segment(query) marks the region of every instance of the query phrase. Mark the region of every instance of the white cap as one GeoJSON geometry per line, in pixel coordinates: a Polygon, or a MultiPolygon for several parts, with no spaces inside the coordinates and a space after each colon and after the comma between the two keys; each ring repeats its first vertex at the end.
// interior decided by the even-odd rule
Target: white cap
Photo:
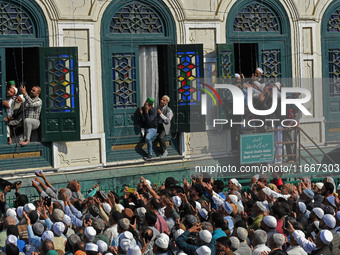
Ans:
{"type": "Polygon", "coordinates": [[[23,216],[23,210],[24,210],[23,206],[19,206],[17,209],[17,214],[21,219],[23,216]]]}
{"type": "Polygon", "coordinates": [[[137,216],[138,214],[139,218],[144,218],[146,212],[146,208],[142,207],[138,207],[136,211],[137,211],[137,216]]]}
{"type": "Polygon", "coordinates": [[[102,206],[104,210],[106,213],[107,214],[109,214],[110,213],[112,208],[111,207],[108,203],[102,203],[102,206]]]}
{"type": "Polygon", "coordinates": [[[53,229],[54,233],[59,236],[65,231],[65,227],[64,223],[60,222],[56,222],[55,224],[54,222],[53,229]]]}
{"type": "Polygon", "coordinates": [[[228,197],[229,197],[231,202],[235,204],[238,202],[238,197],[235,195],[228,195],[228,197]]]}
{"type": "Polygon", "coordinates": [[[96,244],[92,243],[86,243],[86,245],[85,250],[88,251],[93,251],[98,252],[98,246],[96,244]]]}
{"type": "Polygon", "coordinates": [[[209,215],[208,216],[208,211],[204,208],[202,208],[198,210],[199,212],[199,213],[203,219],[207,220],[209,215]]]}
{"type": "Polygon", "coordinates": [[[7,237],[6,241],[6,245],[13,244],[16,246],[17,246],[17,244],[18,238],[15,236],[11,234],[7,237]]]}
{"type": "Polygon", "coordinates": [[[120,237],[120,239],[127,239],[132,240],[133,238],[133,234],[129,231],[125,231],[125,233],[124,231],[120,237]]]}
{"type": "Polygon", "coordinates": [[[196,253],[199,255],[211,255],[211,250],[208,246],[204,245],[196,249],[196,253]]]}
{"type": "Polygon", "coordinates": [[[333,238],[333,234],[328,230],[322,230],[320,234],[320,238],[323,243],[327,245],[328,245],[332,242],[333,238]]]}
{"type": "Polygon", "coordinates": [[[173,199],[174,204],[178,207],[180,207],[182,203],[182,201],[180,197],[178,196],[174,196],[173,199]]]}
{"type": "Polygon", "coordinates": [[[13,209],[9,208],[8,210],[7,208],[6,215],[7,217],[10,216],[14,218],[17,216],[16,211],[13,209]]]}
{"type": "Polygon", "coordinates": [[[286,240],[285,236],[282,234],[277,233],[273,234],[273,239],[276,245],[282,247],[286,240]]]}
{"type": "Polygon", "coordinates": [[[54,235],[52,231],[48,230],[44,232],[41,237],[42,241],[49,240],[53,242],[54,240],[54,235]]]}
{"type": "Polygon", "coordinates": [[[231,181],[231,182],[240,189],[242,189],[242,185],[239,183],[237,179],[233,178],[229,180],[231,181]]]}
{"type": "Polygon", "coordinates": [[[264,217],[263,216],[263,221],[268,227],[272,229],[276,228],[277,224],[277,221],[275,217],[268,215],[264,217]]]}
{"type": "Polygon", "coordinates": [[[242,241],[246,240],[248,236],[248,232],[245,228],[241,227],[239,227],[236,229],[238,238],[242,240],[242,241]]]}
{"type": "Polygon", "coordinates": [[[212,238],[212,234],[207,230],[201,230],[199,233],[199,235],[201,239],[202,240],[206,243],[210,243],[212,238]]]}
{"type": "Polygon", "coordinates": [[[122,211],[125,209],[123,205],[121,204],[116,204],[121,210],[122,211]]]}
{"type": "Polygon", "coordinates": [[[298,206],[301,213],[305,213],[307,208],[304,202],[298,202],[298,206]]]}
{"type": "Polygon", "coordinates": [[[335,197],[332,195],[333,196],[328,196],[327,199],[330,204],[335,207],[336,207],[335,201],[335,197]]]}
{"type": "Polygon", "coordinates": [[[71,222],[71,220],[70,216],[69,216],[65,214],[64,213],[63,222],[68,226],[70,226],[71,222]]]}
{"type": "Polygon", "coordinates": [[[151,181],[147,179],[146,178],[146,182],[149,187],[152,188],[151,185],[151,181]]]}
{"type": "Polygon", "coordinates": [[[314,185],[318,186],[316,187],[321,190],[324,185],[324,183],[320,182],[319,182],[314,185]]]}
{"type": "Polygon", "coordinates": [[[235,74],[235,78],[240,78],[241,77],[240,74],[236,73],[235,74]]]}
{"type": "Polygon", "coordinates": [[[231,214],[233,212],[233,208],[230,203],[229,204],[226,200],[222,205],[225,211],[229,214],[231,214]]]}
{"type": "Polygon", "coordinates": [[[170,241],[170,237],[166,234],[165,233],[161,233],[161,234],[157,236],[165,239],[169,242],[170,241]]]}
{"type": "Polygon", "coordinates": [[[314,207],[312,211],[316,214],[319,219],[322,219],[324,215],[324,211],[320,208],[318,207],[314,207]]]}
{"type": "Polygon", "coordinates": [[[267,209],[264,203],[260,201],[256,201],[256,204],[259,209],[264,212],[267,210],[267,209]]]}
{"type": "Polygon", "coordinates": [[[196,207],[196,209],[201,209],[202,206],[201,205],[198,201],[195,201],[196,207]]]}
{"type": "Polygon", "coordinates": [[[314,193],[311,189],[307,188],[304,190],[303,189],[304,194],[310,198],[313,199],[314,197],[314,193]]]}
{"type": "Polygon", "coordinates": [[[175,231],[177,232],[174,233],[174,238],[176,239],[185,232],[183,229],[179,229],[175,231]]]}
{"type": "Polygon", "coordinates": [[[37,209],[36,208],[32,203],[27,203],[29,204],[25,204],[24,209],[26,213],[30,213],[29,212],[37,209]]]}
{"type": "Polygon", "coordinates": [[[234,236],[233,236],[229,237],[229,238],[231,242],[231,246],[232,250],[237,250],[239,248],[240,244],[240,242],[238,238],[234,236]]]}
{"type": "Polygon", "coordinates": [[[335,217],[330,214],[325,214],[323,218],[324,223],[330,228],[332,229],[335,228],[336,224],[336,220],[335,217]]]}
{"type": "Polygon", "coordinates": [[[258,67],[255,69],[258,70],[262,75],[263,73],[264,72],[262,68],[258,67]]]}
{"type": "Polygon", "coordinates": [[[167,249],[169,245],[169,240],[162,236],[158,237],[155,242],[155,243],[158,247],[163,249],[167,249]]]}
{"type": "Polygon", "coordinates": [[[131,245],[128,250],[127,253],[127,255],[142,255],[141,249],[136,245],[131,245]]]}
{"type": "Polygon", "coordinates": [[[102,240],[98,240],[96,244],[97,244],[98,248],[98,252],[99,252],[103,253],[107,251],[108,247],[107,243],[102,240]]]}
{"type": "Polygon", "coordinates": [[[281,87],[281,83],[280,82],[277,82],[273,84],[276,85],[278,88],[279,90],[281,87]]]}
{"type": "Polygon", "coordinates": [[[236,204],[236,205],[238,209],[237,213],[240,214],[241,214],[242,211],[244,211],[244,207],[242,203],[242,201],[238,201],[236,204]]]}
{"type": "Polygon", "coordinates": [[[91,226],[89,226],[85,228],[85,232],[84,232],[86,237],[91,241],[93,241],[96,235],[96,230],[91,226]]]}
{"type": "Polygon", "coordinates": [[[120,247],[123,249],[121,250],[127,251],[132,244],[131,240],[129,239],[124,239],[126,238],[120,240],[120,247]]]}

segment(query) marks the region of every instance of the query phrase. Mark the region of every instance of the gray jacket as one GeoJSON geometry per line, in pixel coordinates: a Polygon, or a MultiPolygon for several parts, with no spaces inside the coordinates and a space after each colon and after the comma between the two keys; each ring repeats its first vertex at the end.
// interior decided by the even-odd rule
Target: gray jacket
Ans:
{"type": "Polygon", "coordinates": [[[166,105],[162,108],[158,107],[158,109],[161,109],[162,113],[162,114],[158,116],[159,120],[159,122],[157,122],[162,124],[167,135],[169,134],[171,125],[171,121],[173,117],[173,113],[171,109],[166,105]]]}

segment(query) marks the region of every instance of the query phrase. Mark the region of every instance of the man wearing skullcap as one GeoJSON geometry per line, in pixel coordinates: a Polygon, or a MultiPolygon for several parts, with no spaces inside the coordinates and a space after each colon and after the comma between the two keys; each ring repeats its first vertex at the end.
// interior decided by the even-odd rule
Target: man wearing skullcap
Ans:
{"type": "Polygon", "coordinates": [[[263,202],[257,201],[253,206],[253,207],[252,211],[254,216],[255,216],[252,224],[248,226],[248,233],[250,229],[252,229],[256,230],[260,228],[261,224],[262,221],[264,216],[264,212],[266,211],[266,207],[263,202]]]}
{"type": "Polygon", "coordinates": [[[330,214],[325,214],[321,220],[319,225],[320,229],[328,230],[332,233],[333,237],[333,239],[331,243],[332,249],[332,253],[335,254],[340,254],[340,247],[339,249],[340,243],[340,237],[334,228],[335,228],[336,224],[336,220],[334,216],[330,214]]]}
{"type": "Polygon", "coordinates": [[[282,250],[282,246],[286,243],[286,237],[282,234],[281,234],[275,233],[277,234],[273,234],[269,239],[269,248],[271,248],[271,252],[275,251],[276,250],[282,250]]]}
{"type": "Polygon", "coordinates": [[[152,139],[155,134],[156,134],[158,125],[157,112],[155,107],[153,107],[154,101],[153,97],[149,97],[145,102],[143,107],[139,107],[140,119],[140,123],[141,127],[145,129],[145,133],[141,141],[137,144],[136,148],[139,152],[142,148],[146,141],[147,145],[148,152],[146,157],[144,157],[144,160],[151,160],[152,156],[152,139]]]}
{"type": "Polygon", "coordinates": [[[277,225],[277,221],[276,218],[270,215],[267,215],[266,217],[265,215],[261,223],[261,229],[267,232],[267,238],[266,245],[269,245],[269,240],[272,235],[278,232],[276,230],[277,225]]]}
{"type": "Polygon", "coordinates": [[[269,252],[272,250],[267,246],[265,244],[267,240],[267,233],[263,230],[262,230],[259,229],[254,232],[254,236],[252,242],[254,247],[253,251],[253,255],[262,255],[263,252],[269,252]]]}
{"type": "Polygon", "coordinates": [[[169,134],[171,125],[171,121],[173,117],[173,113],[168,104],[170,100],[170,98],[166,95],[165,95],[160,99],[160,104],[157,108],[158,118],[158,125],[157,129],[158,135],[155,141],[158,141],[161,149],[161,154],[162,152],[161,158],[167,157],[168,153],[168,152],[166,148],[166,144],[164,138],[169,134]]]}
{"type": "Polygon", "coordinates": [[[54,233],[54,241],[53,241],[55,249],[63,251],[65,254],[65,245],[67,241],[67,239],[63,234],[63,233],[65,230],[65,226],[63,222],[55,222],[52,228],[54,233]]]}
{"type": "MultiPolygon", "coordinates": [[[[291,234],[290,233],[289,238],[290,245],[289,248],[287,250],[288,255],[307,255],[307,253],[298,243],[295,239],[293,235],[291,234]]],[[[304,238],[305,238],[305,233],[303,231],[299,230],[295,230],[296,233],[304,238]]]]}
{"type": "Polygon", "coordinates": [[[235,252],[239,254],[247,255],[251,255],[252,254],[252,250],[251,249],[247,243],[248,232],[245,228],[241,227],[238,227],[236,230],[236,235],[238,238],[240,242],[240,246],[239,247],[235,252]]]}

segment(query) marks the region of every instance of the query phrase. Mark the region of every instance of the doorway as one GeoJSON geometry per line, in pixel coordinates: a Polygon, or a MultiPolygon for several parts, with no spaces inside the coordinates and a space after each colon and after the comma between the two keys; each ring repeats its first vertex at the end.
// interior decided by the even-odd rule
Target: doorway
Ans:
{"type": "Polygon", "coordinates": [[[258,55],[258,44],[256,43],[234,43],[235,66],[235,73],[243,74],[245,78],[250,78],[254,72],[257,67],[259,66],[258,55]]]}

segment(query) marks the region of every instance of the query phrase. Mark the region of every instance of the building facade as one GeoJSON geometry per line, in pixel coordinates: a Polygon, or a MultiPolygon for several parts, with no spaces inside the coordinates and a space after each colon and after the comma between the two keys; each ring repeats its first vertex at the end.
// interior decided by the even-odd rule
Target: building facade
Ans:
{"type": "MultiPolygon", "coordinates": [[[[340,18],[340,0],[208,0],[128,0],[124,1],[108,0],[14,0],[8,1],[0,0],[2,23],[0,27],[1,99],[5,99],[5,81],[14,80],[18,83],[24,81],[28,86],[38,84],[42,87],[43,112],[41,116],[41,127],[35,135],[35,141],[24,147],[7,144],[6,136],[5,109],[0,111],[0,149],[1,169],[3,176],[11,175],[14,179],[19,173],[29,177],[35,168],[50,170],[60,183],[67,181],[60,172],[82,179],[100,179],[115,176],[131,176],[157,173],[160,178],[174,171],[184,171],[179,175],[186,176],[194,160],[207,160],[229,162],[237,162],[239,156],[232,153],[231,137],[229,129],[218,130],[188,125],[195,122],[195,117],[190,115],[190,107],[199,106],[200,94],[198,79],[206,77],[232,78],[235,72],[242,72],[249,76],[258,65],[262,68],[266,77],[287,79],[288,86],[308,88],[313,98],[306,106],[313,116],[301,117],[300,125],[313,139],[317,144],[329,151],[333,150],[340,139],[340,18]],[[175,114],[172,124],[172,132],[167,141],[171,160],[153,162],[145,164],[134,148],[140,137],[136,112],[148,96],[158,99],[167,93],[171,99],[170,105],[175,114]]],[[[309,146],[309,141],[302,137],[303,142],[309,146]]]]}

